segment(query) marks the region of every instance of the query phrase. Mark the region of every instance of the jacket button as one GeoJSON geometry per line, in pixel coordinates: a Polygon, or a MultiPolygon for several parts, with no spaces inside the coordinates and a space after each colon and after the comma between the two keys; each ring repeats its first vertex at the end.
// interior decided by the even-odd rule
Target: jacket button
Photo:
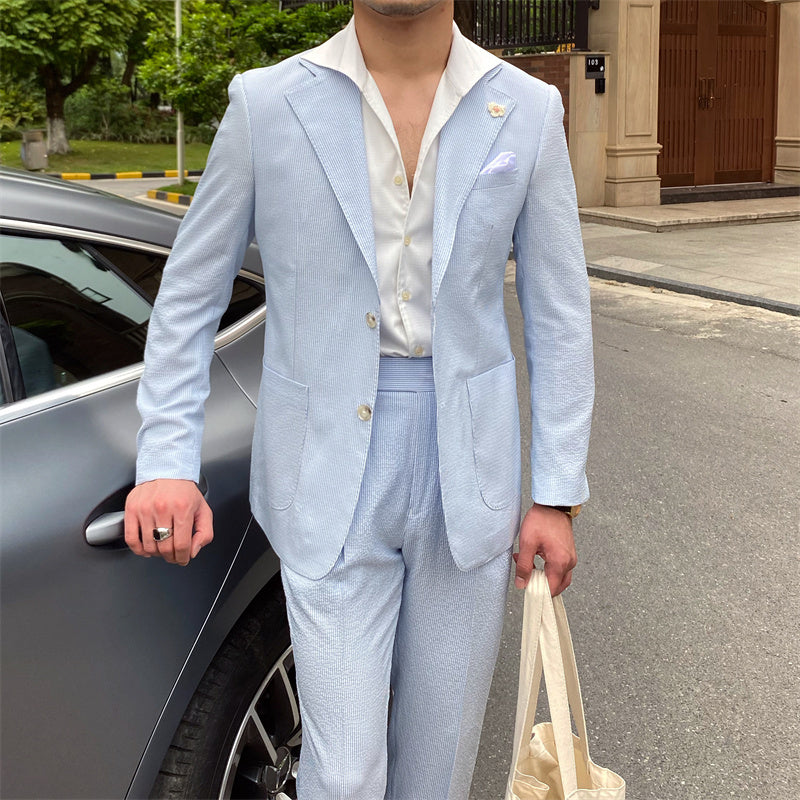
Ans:
{"type": "Polygon", "coordinates": [[[377,325],[377,320],[375,314],[369,311],[366,315],[366,323],[368,327],[374,329],[377,325]]]}
{"type": "Polygon", "coordinates": [[[370,421],[372,414],[372,410],[370,406],[365,404],[358,406],[357,413],[360,419],[364,421],[370,421]]]}

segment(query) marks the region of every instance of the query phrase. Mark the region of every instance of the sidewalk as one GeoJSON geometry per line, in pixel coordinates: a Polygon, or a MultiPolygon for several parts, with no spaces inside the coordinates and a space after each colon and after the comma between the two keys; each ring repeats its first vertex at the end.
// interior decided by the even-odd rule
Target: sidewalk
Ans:
{"type": "Polygon", "coordinates": [[[800,197],[788,197],[678,204],[646,207],[581,209],[583,240],[590,274],[600,278],[638,284],[758,306],[800,316],[800,197]]]}

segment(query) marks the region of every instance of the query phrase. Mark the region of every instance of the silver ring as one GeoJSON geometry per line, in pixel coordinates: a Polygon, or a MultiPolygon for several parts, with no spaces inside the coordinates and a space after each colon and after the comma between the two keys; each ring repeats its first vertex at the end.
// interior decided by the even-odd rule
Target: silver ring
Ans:
{"type": "Polygon", "coordinates": [[[160,542],[165,540],[172,536],[173,532],[171,527],[157,527],[153,529],[153,537],[155,541],[160,542]]]}

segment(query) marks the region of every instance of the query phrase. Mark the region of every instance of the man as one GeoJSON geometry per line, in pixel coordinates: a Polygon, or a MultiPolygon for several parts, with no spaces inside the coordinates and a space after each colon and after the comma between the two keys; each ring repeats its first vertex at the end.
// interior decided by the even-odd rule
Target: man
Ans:
{"type": "Polygon", "coordinates": [[[134,552],[185,565],[212,538],[210,512],[197,489],[202,419],[214,333],[246,245],[255,235],[263,258],[267,304],[265,351],[250,478],[252,510],[281,558],[304,727],[298,789],[300,800],[339,798],[417,800],[467,797],[501,631],[512,542],[519,531],[516,586],[524,586],[540,553],[553,595],[568,587],[576,560],[570,512],[586,499],[585,461],[593,392],[588,286],[558,92],[467,42],[453,25],[453,0],[354,0],[354,21],[326,44],[278,65],[238,75],[200,187],[180,230],[152,317],[139,402],[142,413],[137,480],[127,506],[126,539],[134,552]],[[531,388],[533,504],[520,526],[519,420],[514,363],[503,308],[504,267],[513,237],[531,388]]]}

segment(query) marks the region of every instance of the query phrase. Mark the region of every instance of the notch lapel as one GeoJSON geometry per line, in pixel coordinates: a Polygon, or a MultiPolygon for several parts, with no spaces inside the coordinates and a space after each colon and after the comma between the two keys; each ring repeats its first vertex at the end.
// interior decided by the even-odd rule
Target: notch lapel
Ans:
{"type": "Polygon", "coordinates": [[[338,72],[304,62],[314,76],[312,81],[284,93],[309,138],[365,260],[377,285],[377,270],[374,239],[374,234],[362,116],[361,94],[356,85],[346,76],[338,72]]]}
{"type": "Polygon", "coordinates": [[[515,99],[499,90],[492,88],[490,82],[497,70],[493,70],[484,77],[461,101],[450,119],[441,131],[436,176],[433,235],[432,272],[432,300],[434,305],[440,285],[451,256],[457,223],[465,201],[505,121],[516,104],[515,99]],[[498,103],[504,107],[504,114],[495,116],[489,110],[489,103],[498,103]]]}

